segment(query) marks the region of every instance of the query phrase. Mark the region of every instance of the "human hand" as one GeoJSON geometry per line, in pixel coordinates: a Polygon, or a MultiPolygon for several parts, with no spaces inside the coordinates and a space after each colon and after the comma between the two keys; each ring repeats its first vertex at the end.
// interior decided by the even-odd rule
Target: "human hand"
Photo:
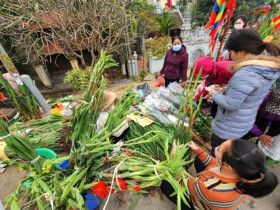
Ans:
{"type": "Polygon", "coordinates": [[[186,82],[183,82],[182,85],[182,87],[185,87],[186,86],[186,82]]]}
{"type": "Polygon", "coordinates": [[[224,88],[220,87],[218,87],[214,89],[215,91],[223,93],[225,92],[224,88]]]}
{"type": "Polygon", "coordinates": [[[271,139],[271,136],[263,134],[264,135],[259,136],[259,138],[261,141],[263,146],[270,147],[272,146],[273,142],[271,139]]]}
{"type": "Polygon", "coordinates": [[[191,142],[188,146],[194,151],[195,151],[199,148],[198,147],[192,140],[191,142]]]}
{"type": "Polygon", "coordinates": [[[214,92],[218,92],[216,90],[212,89],[211,89],[208,94],[211,96],[212,96],[214,92]]]}
{"type": "MultiPolygon", "coordinates": [[[[177,150],[177,145],[175,140],[174,138],[173,145],[172,152],[172,156],[173,158],[177,150]]],[[[181,148],[182,148],[183,144],[182,144],[178,147],[181,148]]]]}
{"type": "Polygon", "coordinates": [[[213,103],[213,101],[212,97],[209,97],[207,100],[208,103],[213,103]]]}

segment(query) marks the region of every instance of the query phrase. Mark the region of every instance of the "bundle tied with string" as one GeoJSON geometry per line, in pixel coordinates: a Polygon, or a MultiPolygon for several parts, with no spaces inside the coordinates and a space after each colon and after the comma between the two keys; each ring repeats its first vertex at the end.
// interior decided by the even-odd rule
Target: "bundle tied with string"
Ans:
{"type": "Polygon", "coordinates": [[[166,160],[160,162],[149,156],[136,150],[127,149],[134,142],[129,142],[124,146],[128,147],[122,150],[123,152],[117,156],[116,156],[111,159],[105,164],[109,164],[111,163],[115,164],[118,162],[117,166],[114,166],[101,173],[99,175],[102,181],[110,185],[110,193],[105,205],[106,206],[110,197],[111,191],[113,189],[117,190],[122,189],[119,184],[119,180],[126,183],[128,190],[146,192],[145,189],[151,186],[160,186],[162,180],[167,180],[171,184],[174,189],[178,199],[182,199],[184,203],[188,206],[187,199],[189,196],[184,186],[180,186],[179,180],[182,180],[185,186],[187,186],[187,178],[192,176],[183,168],[193,160],[187,161],[185,155],[188,149],[186,145],[178,149],[174,155],[174,157],[168,150],[168,144],[166,144],[166,151],[165,149],[166,160]],[[113,170],[113,173],[109,172],[113,170]],[[113,183],[116,182],[116,185],[113,183]]]}

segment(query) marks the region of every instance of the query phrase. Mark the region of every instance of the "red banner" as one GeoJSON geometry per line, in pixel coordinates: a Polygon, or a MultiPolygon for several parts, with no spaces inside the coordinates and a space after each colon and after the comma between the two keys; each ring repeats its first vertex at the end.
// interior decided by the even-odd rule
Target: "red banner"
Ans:
{"type": "Polygon", "coordinates": [[[169,0],[168,1],[167,5],[169,9],[172,9],[172,2],[173,1],[169,0]]]}

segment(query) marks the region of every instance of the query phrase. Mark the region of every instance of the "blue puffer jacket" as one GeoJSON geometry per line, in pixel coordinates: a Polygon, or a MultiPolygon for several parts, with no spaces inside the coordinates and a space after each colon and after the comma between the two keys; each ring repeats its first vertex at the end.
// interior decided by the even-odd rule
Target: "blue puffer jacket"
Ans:
{"type": "Polygon", "coordinates": [[[238,70],[230,80],[225,91],[225,95],[215,91],[212,96],[214,101],[219,105],[216,116],[211,125],[213,133],[223,139],[237,139],[247,134],[254,124],[258,109],[274,81],[280,77],[280,59],[276,58],[266,57],[268,60],[249,60],[236,63],[232,66],[233,70],[238,70]]]}

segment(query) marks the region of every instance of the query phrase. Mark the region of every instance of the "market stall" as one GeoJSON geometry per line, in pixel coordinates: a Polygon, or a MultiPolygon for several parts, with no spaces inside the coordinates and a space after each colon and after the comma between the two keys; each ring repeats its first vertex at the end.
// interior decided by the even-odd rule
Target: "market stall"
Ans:
{"type": "Polygon", "coordinates": [[[110,199],[110,195],[118,191],[129,191],[147,193],[147,188],[153,186],[160,186],[162,180],[167,180],[175,190],[177,198],[187,204],[188,193],[184,185],[177,182],[186,183],[186,178],[192,176],[186,171],[192,162],[192,154],[187,145],[192,139],[194,135],[209,136],[210,128],[210,120],[199,110],[200,101],[198,105],[193,102],[194,88],[197,84],[198,78],[194,85],[190,84],[184,88],[175,82],[167,88],[160,87],[158,91],[147,94],[136,88],[127,90],[108,112],[107,119],[101,129],[97,129],[97,122],[102,111],[104,111],[106,80],[103,76],[103,72],[106,68],[116,65],[112,57],[103,51],[99,60],[91,71],[90,83],[84,95],[84,99],[80,106],[73,107],[71,118],[53,115],[25,122],[17,123],[9,127],[6,121],[1,120],[0,135],[7,145],[6,152],[9,157],[14,157],[26,160],[26,165],[13,160],[6,160],[1,163],[18,167],[22,170],[30,171],[30,175],[21,181],[17,189],[6,198],[6,207],[10,206],[13,210],[21,207],[45,209],[93,209],[103,201],[105,209],[110,199]],[[55,156],[51,157],[38,152],[38,148],[46,148],[56,152],[69,149],[69,155],[59,158],[55,156]],[[115,143],[112,139],[113,135],[124,127],[124,122],[129,123],[129,130],[123,138],[115,143]],[[27,194],[29,195],[24,203],[19,203],[19,198],[27,194]],[[172,148],[176,145],[177,149],[175,153],[172,148]]]}

